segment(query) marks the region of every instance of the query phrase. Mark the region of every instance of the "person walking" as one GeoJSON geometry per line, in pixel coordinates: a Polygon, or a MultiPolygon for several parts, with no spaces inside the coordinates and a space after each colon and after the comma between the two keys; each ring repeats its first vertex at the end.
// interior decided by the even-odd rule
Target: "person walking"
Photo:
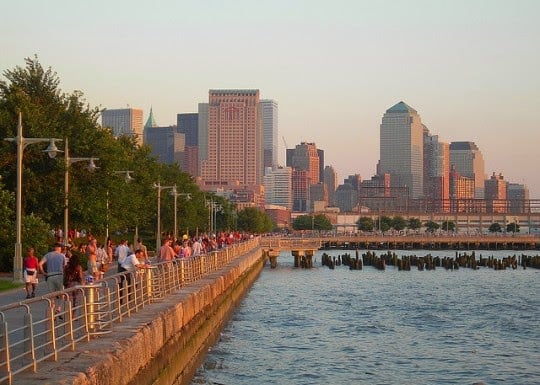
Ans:
{"type": "MultiPolygon", "coordinates": [[[[55,243],[53,250],[44,255],[38,265],[39,271],[46,275],[47,286],[50,292],[54,292],[63,290],[63,274],[65,263],[65,256],[61,253],[62,247],[62,243],[55,243]],[[45,263],[47,268],[47,273],[45,273],[44,268],[45,263]]],[[[58,313],[62,310],[58,303],[55,303],[55,312],[58,313]]],[[[59,299],[57,296],[55,302],[59,299]]]]}
{"type": "Polygon", "coordinates": [[[167,238],[163,240],[163,244],[159,250],[158,259],[159,262],[170,262],[176,258],[176,255],[173,248],[171,246],[172,240],[168,238],[167,238]]]}
{"type": "MultiPolygon", "coordinates": [[[[64,278],[63,282],[66,289],[74,287],[83,284],[83,271],[78,254],[75,253],[71,255],[67,264],[65,267],[63,276],[64,278]]],[[[71,294],[72,298],[73,308],[77,306],[77,291],[73,291],[71,294]]]]}
{"type": "Polygon", "coordinates": [[[25,287],[27,295],[26,296],[27,299],[35,297],[35,293],[38,282],[38,269],[39,261],[35,254],[35,250],[32,246],[28,249],[28,253],[23,262],[25,287]]]}

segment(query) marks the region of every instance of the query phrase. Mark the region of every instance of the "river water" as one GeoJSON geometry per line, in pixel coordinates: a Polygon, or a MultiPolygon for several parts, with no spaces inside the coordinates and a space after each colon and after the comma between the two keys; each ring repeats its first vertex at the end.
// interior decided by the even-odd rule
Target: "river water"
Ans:
{"type": "MultiPolygon", "coordinates": [[[[314,269],[295,269],[290,252],[279,255],[277,269],[272,269],[267,265],[223,331],[217,344],[210,349],[204,362],[193,379],[192,384],[472,384],[540,384],[540,270],[520,268],[497,271],[488,268],[451,270],[419,271],[413,266],[411,271],[399,271],[390,266],[383,272],[367,266],[361,271],[350,271],[347,266],[337,266],[333,271],[320,264],[322,251],[315,253],[314,269]]],[[[476,255],[507,256],[510,252],[476,251],[476,255]]],[[[395,251],[399,255],[407,254],[426,255],[426,250],[395,251]]],[[[431,255],[454,256],[454,251],[437,251],[431,255]]],[[[331,255],[345,254],[345,250],[325,251],[331,255]]],[[[538,251],[524,251],[531,256],[538,251]]]]}

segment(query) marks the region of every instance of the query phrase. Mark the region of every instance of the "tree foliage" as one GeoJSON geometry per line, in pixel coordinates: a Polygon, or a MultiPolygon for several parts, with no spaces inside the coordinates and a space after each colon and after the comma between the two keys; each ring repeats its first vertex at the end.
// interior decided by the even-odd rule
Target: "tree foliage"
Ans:
{"type": "Polygon", "coordinates": [[[506,227],[506,231],[509,233],[519,233],[520,231],[520,227],[518,223],[512,222],[513,223],[508,223],[506,227]]]}
{"type": "Polygon", "coordinates": [[[442,222],[441,228],[443,231],[450,232],[454,232],[456,229],[456,225],[454,221],[446,220],[442,222]]]}
{"type": "Polygon", "coordinates": [[[358,230],[362,231],[369,232],[373,231],[374,223],[373,219],[370,217],[364,216],[359,218],[357,222],[356,222],[358,230]]]}
{"type": "MultiPolygon", "coordinates": [[[[193,231],[209,231],[209,212],[205,194],[199,190],[192,177],[180,170],[178,166],[158,163],[147,146],[138,146],[134,138],[128,136],[114,137],[110,129],[100,126],[97,122],[101,110],[88,106],[81,91],[65,93],[59,89],[60,79],[50,68],[44,68],[36,57],[25,59],[25,64],[3,72],[4,79],[0,80],[0,138],[16,137],[18,114],[22,114],[23,136],[27,138],[58,138],[57,146],[64,151],[67,138],[70,158],[100,158],[96,162],[99,169],[89,174],[84,161],[68,164],[69,182],[69,229],[84,229],[102,238],[108,226],[111,234],[133,232],[134,228],[150,236],[146,238],[154,238],[157,220],[157,189],[152,186],[158,182],[165,186],[176,186],[178,193],[190,194],[191,199],[187,200],[185,195],[177,197],[177,213],[173,208],[174,199],[168,190],[161,191],[162,230],[172,231],[175,216],[178,221],[178,229],[193,231]],[[127,185],[124,174],[117,171],[132,171],[133,181],[127,185]]],[[[66,166],[65,154],[59,154],[56,159],[51,159],[42,151],[48,143],[38,143],[27,146],[24,151],[22,175],[23,179],[22,194],[23,230],[30,234],[23,234],[23,245],[31,243],[39,247],[44,241],[39,238],[31,238],[33,233],[50,235],[50,229],[64,227],[64,186],[66,166]]],[[[14,221],[14,200],[17,176],[16,145],[2,140],[0,144],[0,176],[5,188],[0,187],[0,259],[11,260],[15,240],[14,221]]],[[[224,227],[233,224],[230,204],[223,204],[227,211],[217,214],[217,224],[224,227]]]]}
{"type": "Polygon", "coordinates": [[[314,215],[302,215],[295,218],[292,224],[293,229],[298,230],[313,230],[322,231],[332,230],[333,227],[329,219],[323,214],[318,214],[314,215]]]}
{"type": "Polygon", "coordinates": [[[439,224],[433,221],[427,221],[426,223],[425,221],[424,227],[426,228],[426,232],[428,232],[432,233],[439,229],[439,224]]]}
{"type": "Polygon", "coordinates": [[[421,228],[422,226],[421,220],[418,218],[409,218],[407,227],[412,230],[417,230],[421,228]]]}
{"type": "Polygon", "coordinates": [[[399,216],[394,216],[392,219],[392,227],[394,230],[399,231],[403,230],[407,226],[407,222],[403,217],[399,216]]]}
{"type": "Polygon", "coordinates": [[[491,224],[488,229],[490,233],[497,233],[502,231],[502,228],[500,224],[496,222],[495,222],[491,224]]]}
{"type": "Polygon", "coordinates": [[[242,210],[238,212],[238,229],[242,231],[250,232],[255,233],[263,233],[268,232],[272,230],[274,226],[272,221],[270,217],[265,213],[258,209],[254,207],[247,207],[242,210]]]}
{"type": "Polygon", "coordinates": [[[375,228],[379,230],[384,233],[391,229],[393,225],[393,220],[391,217],[385,216],[380,216],[375,222],[375,228]]]}

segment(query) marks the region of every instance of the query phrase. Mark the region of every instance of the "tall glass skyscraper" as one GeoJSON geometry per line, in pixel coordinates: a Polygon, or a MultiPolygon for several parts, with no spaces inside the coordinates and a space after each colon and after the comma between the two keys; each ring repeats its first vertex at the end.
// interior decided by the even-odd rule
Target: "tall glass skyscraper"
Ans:
{"type": "Polygon", "coordinates": [[[276,167],[278,164],[278,105],[276,101],[268,99],[262,99],[259,103],[261,109],[264,139],[263,141],[264,145],[264,167],[276,167]]]}
{"type": "Polygon", "coordinates": [[[416,110],[415,110],[402,101],[387,110],[383,116],[380,128],[380,160],[378,170],[378,174],[389,173],[391,180],[391,186],[406,188],[406,193],[409,198],[415,199],[423,197],[423,133],[424,127],[416,110]]]}

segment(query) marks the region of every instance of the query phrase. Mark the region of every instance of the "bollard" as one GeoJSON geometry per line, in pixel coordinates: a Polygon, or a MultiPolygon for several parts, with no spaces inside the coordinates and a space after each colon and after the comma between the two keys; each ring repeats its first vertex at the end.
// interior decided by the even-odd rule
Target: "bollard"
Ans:
{"type": "Polygon", "coordinates": [[[86,320],[86,324],[89,335],[95,335],[109,333],[112,331],[112,321],[110,307],[110,302],[105,294],[108,294],[108,289],[104,286],[103,282],[92,282],[85,285],[77,286],[78,289],[82,289],[84,293],[86,320]]]}

